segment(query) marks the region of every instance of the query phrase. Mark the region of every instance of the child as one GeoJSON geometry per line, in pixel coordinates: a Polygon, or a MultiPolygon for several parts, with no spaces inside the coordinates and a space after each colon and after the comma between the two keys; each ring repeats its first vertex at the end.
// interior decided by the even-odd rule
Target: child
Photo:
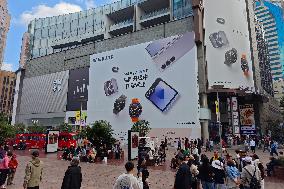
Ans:
{"type": "Polygon", "coordinates": [[[9,162],[8,166],[10,170],[9,175],[8,173],[7,185],[11,185],[13,184],[13,180],[16,172],[16,170],[18,166],[18,162],[16,158],[16,154],[13,154],[11,160],[9,162]]]}

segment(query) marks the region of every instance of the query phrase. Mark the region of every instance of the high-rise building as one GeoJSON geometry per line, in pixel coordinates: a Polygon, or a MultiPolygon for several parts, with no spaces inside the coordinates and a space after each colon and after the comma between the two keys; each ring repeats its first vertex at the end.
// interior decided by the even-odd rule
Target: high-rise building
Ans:
{"type": "MultiPolygon", "coordinates": [[[[280,7],[268,1],[261,0],[256,2],[255,14],[260,22],[263,26],[266,40],[268,43],[268,47],[270,59],[270,65],[271,69],[272,77],[275,83],[277,81],[277,87],[281,82],[278,81],[283,79],[284,53],[284,27],[283,29],[284,23],[282,17],[282,11],[280,7]]],[[[275,96],[278,100],[283,96],[284,92],[284,86],[280,87],[274,88],[275,92],[275,96]],[[279,89],[283,89],[280,92],[279,89]]]]}
{"type": "Polygon", "coordinates": [[[274,97],[274,93],[273,84],[271,71],[269,54],[268,45],[268,44],[265,38],[264,30],[262,25],[257,19],[255,24],[256,26],[256,35],[257,43],[258,55],[260,71],[261,83],[262,88],[269,94],[274,97]]]}
{"type": "Polygon", "coordinates": [[[7,1],[5,0],[0,0],[0,34],[0,70],[1,68],[4,56],[4,50],[6,46],[6,42],[7,34],[9,30],[10,22],[10,16],[8,12],[7,3],[7,1]]]}
{"type": "Polygon", "coordinates": [[[27,32],[25,32],[22,39],[22,43],[20,57],[19,66],[20,68],[24,68],[27,60],[29,58],[30,50],[30,34],[27,32]]]}
{"type": "Polygon", "coordinates": [[[13,103],[14,93],[14,88],[16,81],[16,74],[13,72],[0,70],[0,112],[5,114],[10,117],[12,116],[13,103]]]}
{"type": "Polygon", "coordinates": [[[201,133],[204,138],[208,138],[208,127],[212,128],[212,135],[218,133],[218,122],[223,124],[223,134],[247,134],[247,129],[255,134],[266,127],[267,120],[275,120],[282,115],[277,110],[277,103],[272,96],[270,70],[267,56],[259,57],[258,47],[267,53],[267,49],[262,40],[257,38],[254,22],[254,9],[252,1],[218,0],[211,1],[191,0],[122,0],[117,2],[93,9],[71,14],[33,20],[29,25],[28,31],[30,39],[29,57],[24,68],[17,71],[17,79],[13,118],[13,123],[22,123],[29,125],[35,122],[45,126],[55,127],[64,122],[74,126],[86,121],[90,125],[96,120],[106,120],[111,123],[116,133],[116,137],[125,137],[132,124],[127,107],[131,107],[132,98],[138,99],[143,108],[141,117],[146,119],[152,124],[151,136],[166,135],[177,135],[199,137],[201,133]],[[240,121],[245,112],[253,112],[249,119],[240,121]],[[215,110],[217,98],[220,106],[219,115],[215,110]],[[220,4],[229,8],[224,10],[220,4]],[[190,93],[183,91],[190,89],[190,93]],[[191,101],[186,104],[185,100],[191,101]]]}

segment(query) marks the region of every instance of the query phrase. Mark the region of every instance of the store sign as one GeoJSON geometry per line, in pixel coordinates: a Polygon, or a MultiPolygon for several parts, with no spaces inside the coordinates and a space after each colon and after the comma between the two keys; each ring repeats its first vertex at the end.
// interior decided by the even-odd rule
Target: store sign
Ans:
{"type": "Polygon", "coordinates": [[[60,79],[56,79],[58,80],[54,80],[53,83],[53,90],[54,92],[59,91],[57,92],[61,91],[62,87],[61,88],[62,82],[62,80],[60,79]]]}
{"type": "Polygon", "coordinates": [[[254,111],[253,104],[248,104],[244,105],[240,105],[239,107],[240,111],[240,120],[241,130],[243,134],[250,134],[252,130],[253,131],[255,132],[256,129],[255,124],[254,111]]]}

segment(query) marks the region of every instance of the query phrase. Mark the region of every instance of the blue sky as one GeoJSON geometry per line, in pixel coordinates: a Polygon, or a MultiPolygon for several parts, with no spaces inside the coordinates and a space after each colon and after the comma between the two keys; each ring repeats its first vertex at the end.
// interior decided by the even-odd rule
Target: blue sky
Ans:
{"type": "Polygon", "coordinates": [[[15,71],[18,67],[23,32],[27,31],[27,24],[30,20],[34,18],[50,16],[57,15],[63,13],[76,12],[80,10],[86,10],[86,9],[106,4],[117,0],[8,0],[8,9],[11,16],[10,30],[9,30],[5,52],[3,69],[15,71]]]}

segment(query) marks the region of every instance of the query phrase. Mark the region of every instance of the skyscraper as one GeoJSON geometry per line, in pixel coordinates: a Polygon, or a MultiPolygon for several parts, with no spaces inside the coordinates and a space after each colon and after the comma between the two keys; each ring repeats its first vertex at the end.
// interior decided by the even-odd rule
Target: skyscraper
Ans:
{"type": "Polygon", "coordinates": [[[27,60],[29,58],[30,42],[30,34],[27,32],[26,32],[23,34],[22,43],[20,58],[19,65],[20,68],[24,68],[27,60]]]}
{"type": "MultiPolygon", "coordinates": [[[[263,26],[266,40],[267,40],[270,59],[270,64],[272,76],[275,84],[276,81],[279,86],[279,81],[283,80],[283,71],[284,61],[283,56],[284,50],[284,30],[283,25],[284,25],[282,16],[282,12],[281,8],[277,5],[273,3],[268,1],[261,0],[256,2],[255,14],[260,22],[263,26]]],[[[280,99],[284,92],[283,87],[278,87],[277,90],[275,88],[276,99],[280,99]]]]}
{"type": "Polygon", "coordinates": [[[7,5],[7,4],[6,0],[0,0],[0,34],[0,69],[2,66],[2,64],[4,56],[4,51],[6,44],[7,32],[8,34],[10,23],[10,16],[8,12],[7,5]]]}

